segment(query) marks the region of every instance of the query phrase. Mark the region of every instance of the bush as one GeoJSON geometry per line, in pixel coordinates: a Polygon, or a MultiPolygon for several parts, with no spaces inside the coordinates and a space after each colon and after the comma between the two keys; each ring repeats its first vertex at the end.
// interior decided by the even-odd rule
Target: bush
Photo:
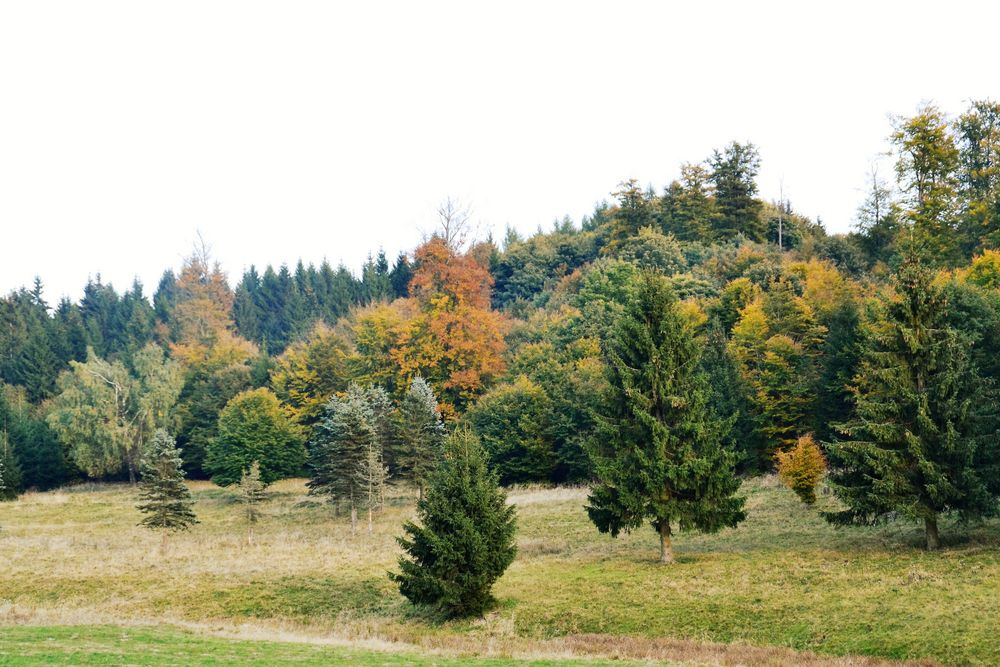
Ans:
{"type": "Polygon", "coordinates": [[[827,463],[820,448],[811,435],[799,437],[794,447],[787,451],[779,451],[775,454],[779,476],[783,483],[797,494],[804,503],[813,504],[816,500],[816,488],[826,473],[827,463]]]}
{"type": "Polygon", "coordinates": [[[239,483],[245,471],[249,470],[254,461],[259,462],[261,479],[267,485],[279,479],[300,474],[305,463],[306,454],[302,436],[296,424],[288,418],[275,395],[266,388],[242,392],[229,401],[219,416],[218,435],[210,444],[206,459],[206,468],[212,475],[212,481],[221,486],[226,486],[239,483]]]}

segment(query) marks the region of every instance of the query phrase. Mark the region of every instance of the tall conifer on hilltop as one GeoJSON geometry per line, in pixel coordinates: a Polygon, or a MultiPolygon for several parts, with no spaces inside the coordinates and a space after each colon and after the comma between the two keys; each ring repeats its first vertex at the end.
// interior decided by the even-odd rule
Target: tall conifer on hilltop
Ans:
{"type": "Polygon", "coordinates": [[[1000,509],[1000,451],[997,428],[998,403],[993,387],[980,376],[969,354],[969,344],[960,332],[946,325],[947,306],[941,289],[933,283],[933,274],[911,256],[905,260],[895,279],[895,293],[883,298],[878,318],[871,325],[868,346],[855,381],[855,406],[851,420],[838,426],[845,439],[832,445],[829,452],[834,468],[831,481],[835,493],[847,506],[846,510],[826,514],[835,523],[872,524],[898,514],[924,522],[927,550],[940,548],[938,520],[942,514],[953,512],[963,519],[995,515],[1000,509]]]}
{"type": "Polygon", "coordinates": [[[661,563],[673,562],[671,538],[674,527],[712,532],[726,526],[733,527],[745,518],[744,498],[735,496],[740,484],[734,472],[737,454],[722,447],[722,440],[731,425],[713,416],[708,407],[709,387],[698,363],[703,342],[686,319],[668,283],[662,277],[647,273],[641,277],[637,295],[618,322],[605,352],[610,375],[608,407],[599,424],[601,435],[591,454],[598,483],[593,487],[587,506],[588,515],[600,531],[614,535],[637,528],[648,518],[661,536],[661,563]]]}
{"type": "Polygon", "coordinates": [[[188,529],[190,525],[198,522],[192,508],[194,502],[190,492],[184,481],[184,475],[180,453],[176,447],[174,439],[163,429],[158,429],[154,434],[149,453],[142,461],[138,510],[147,516],[139,523],[153,530],[161,530],[164,548],[169,533],[188,529]]]}

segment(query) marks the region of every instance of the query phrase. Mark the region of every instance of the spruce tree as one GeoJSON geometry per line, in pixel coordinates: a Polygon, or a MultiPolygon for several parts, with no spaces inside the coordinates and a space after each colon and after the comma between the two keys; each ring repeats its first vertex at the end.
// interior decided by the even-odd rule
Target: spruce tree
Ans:
{"type": "Polygon", "coordinates": [[[0,462],[3,486],[0,490],[0,501],[16,499],[22,489],[22,471],[9,440],[7,432],[3,430],[0,434],[0,462]]]}
{"type": "Polygon", "coordinates": [[[716,214],[712,220],[713,231],[717,241],[726,241],[740,233],[752,241],[761,242],[765,239],[766,227],[760,216],[761,202],[755,198],[757,191],[756,177],[760,167],[759,153],[752,143],[743,144],[732,142],[721,152],[716,150],[708,161],[711,172],[708,179],[714,186],[715,193],[716,214]]]}
{"type": "Polygon", "coordinates": [[[161,530],[163,538],[163,544],[165,548],[168,533],[188,529],[190,525],[198,522],[192,509],[193,499],[189,490],[184,481],[184,475],[180,453],[176,447],[174,439],[164,429],[158,429],[154,434],[149,452],[142,462],[138,510],[147,516],[139,524],[154,530],[161,530]]]}
{"type": "Polygon", "coordinates": [[[712,532],[726,526],[733,527],[745,518],[743,498],[734,495],[740,483],[733,471],[737,456],[721,444],[732,423],[715,418],[708,407],[709,387],[699,364],[702,341],[685,317],[668,283],[660,276],[647,273],[641,277],[637,295],[618,322],[605,352],[610,384],[606,413],[599,420],[600,433],[592,452],[597,483],[592,490],[586,511],[599,530],[616,535],[637,528],[648,518],[661,537],[661,563],[673,562],[671,536],[674,527],[712,532]]]}
{"type": "Polygon", "coordinates": [[[364,488],[358,475],[372,442],[377,441],[377,429],[367,390],[353,383],[344,397],[334,397],[327,405],[325,418],[318,424],[311,448],[312,477],[308,483],[309,494],[325,496],[336,508],[346,504],[351,513],[352,533],[356,530],[357,507],[364,497],[364,488]]]}
{"type": "Polygon", "coordinates": [[[905,260],[895,279],[895,293],[883,297],[879,315],[871,325],[868,345],[855,381],[855,405],[851,420],[837,427],[847,438],[830,446],[829,453],[834,469],[830,479],[835,492],[848,508],[826,515],[835,523],[872,524],[898,515],[924,522],[927,549],[939,549],[938,518],[953,511],[962,519],[996,515],[1000,490],[1000,454],[997,443],[997,401],[992,386],[982,379],[970,358],[969,343],[961,333],[946,324],[947,304],[931,273],[912,256],[905,260]]]}
{"type": "Polygon", "coordinates": [[[446,616],[455,617],[480,614],[493,603],[492,586],[514,559],[516,552],[516,521],[515,508],[506,504],[506,495],[499,486],[496,474],[488,469],[485,451],[476,436],[468,428],[452,433],[445,445],[445,456],[439,468],[431,475],[425,495],[417,504],[418,523],[408,522],[403,526],[406,536],[397,539],[406,554],[399,562],[401,572],[389,575],[398,585],[401,593],[414,604],[433,606],[446,616]]]}
{"type": "Polygon", "coordinates": [[[260,515],[259,505],[267,499],[266,486],[262,480],[260,470],[260,464],[254,460],[248,470],[244,471],[239,484],[240,497],[244,505],[248,528],[248,545],[253,545],[254,525],[259,521],[260,515]]]}
{"type": "Polygon", "coordinates": [[[417,484],[419,496],[422,497],[427,478],[440,459],[442,446],[447,433],[432,388],[422,377],[418,376],[413,379],[407,392],[401,401],[397,419],[397,444],[396,463],[400,476],[417,484]]]}

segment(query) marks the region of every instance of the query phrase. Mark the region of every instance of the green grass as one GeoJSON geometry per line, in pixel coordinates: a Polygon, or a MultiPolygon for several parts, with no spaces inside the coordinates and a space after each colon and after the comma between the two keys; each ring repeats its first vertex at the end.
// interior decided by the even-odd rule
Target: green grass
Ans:
{"type": "MultiPolygon", "coordinates": [[[[499,606],[484,619],[440,623],[403,600],[386,576],[400,554],[394,539],[402,522],[413,515],[412,496],[397,496],[376,522],[374,534],[351,535],[347,520],[305,500],[302,481],[281,482],[270,503],[255,546],[248,548],[233,492],[202,483],[193,484],[200,523],[189,533],[172,538],[167,554],[159,554],[157,537],[136,526],[133,490],[119,484],[28,495],[16,502],[0,504],[0,634],[21,622],[50,626],[69,625],[192,624],[212,630],[250,626],[311,636],[382,640],[421,648],[470,654],[487,645],[495,655],[607,654],[707,661],[696,647],[706,642],[735,642],[730,662],[754,662],[746,646],[783,648],[829,656],[863,655],[895,659],[934,659],[947,664],[1000,664],[1000,523],[941,526],[945,548],[939,554],[922,551],[919,526],[901,523],[875,528],[833,528],[770,477],[746,483],[749,518],[742,526],[713,535],[681,534],[675,538],[676,566],[659,566],[657,538],[649,527],[616,540],[596,532],[584,513],[585,491],[578,489],[516,489],[509,495],[519,508],[519,556],[495,588],[499,606]],[[692,643],[662,648],[663,638],[692,643]]],[[[44,630],[58,634],[51,659],[74,648],[64,629],[44,630]]],[[[162,636],[196,642],[225,641],[173,632],[162,636]]],[[[313,647],[298,645],[286,655],[310,655],[313,647]]],[[[129,636],[156,638],[150,630],[128,630],[129,636]]],[[[269,651],[253,643],[246,650],[269,651]]],[[[824,494],[820,506],[834,502],[824,494]]]]}
{"type": "MultiPolygon", "coordinates": [[[[226,639],[199,635],[174,629],[103,626],[78,626],[74,627],[0,627],[0,666],[33,665],[80,665],[103,666],[138,665],[159,667],[232,665],[270,667],[274,665],[347,665],[393,667],[408,667],[469,665],[479,667],[511,667],[515,665],[558,666],[571,664],[565,660],[516,660],[512,659],[428,656],[299,643],[226,639]]],[[[606,665],[611,663],[595,661],[574,661],[573,664],[606,665]]]]}

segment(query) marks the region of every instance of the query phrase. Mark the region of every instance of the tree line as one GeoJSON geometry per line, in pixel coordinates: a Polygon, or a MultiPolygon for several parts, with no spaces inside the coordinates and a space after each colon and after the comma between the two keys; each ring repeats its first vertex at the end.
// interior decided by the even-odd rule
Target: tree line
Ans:
{"type": "Polygon", "coordinates": [[[263,480],[304,474],[349,511],[374,507],[385,478],[421,480],[429,467],[405,447],[405,405],[420,382],[433,396],[444,426],[472,431],[501,482],[593,482],[591,514],[600,528],[617,533],[652,517],[667,549],[672,528],[729,526],[741,518],[739,503],[691,514],[678,503],[706,484],[729,503],[730,475],[776,470],[808,500],[825,471],[848,509],[830,519],[867,523],[901,512],[923,521],[933,546],[938,515],[954,511],[965,517],[989,515],[997,508],[995,384],[998,377],[1000,173],[1000,105],[981,100],[953,119],[930,104],[895,122],[889,141],[895,160],[893,186],[874,171],[852,234],[832,235],[784,201],[763,201],[757,194],[758,151],[752,144],[733,142],[699,163],[690,163],[661,191],[626,180],[577,225],[567,218],[525,239],[509,229],[504,239],[470,241],[461,233],[465,218],[444,206],[438,232],[390,265],[383,252],[368,259],[359,277],[331,265],[249,269],[231,290],[222,270],[200,246],[175,274],[168,270],[150,300],[138,283],[122,294],[98,279],[87,285],[80,303],[46,304],[41,280],[0,300],[0,372],[4,493],[49,488],[78,478],[135,479],[159,428],[174,434],[185,474],[235,485],[254,462],[263,480]],[[321,471],[334,434],[343,433],[354,428],[351,471],[321,471]],[[675,464],[662,457],[673,454],[718,478],[680,482],[675,464]],[[620,493],[634,474],[653,486],[627,498],[620,493]],[[663,464],[654,472],[628,467],[649,457],[648,445],[663,464]],[[370,432],[380,433],[381,453],[362,446],[370,432]],[[650,506],[644,499],[655,486],[663,496],[650,506]],[[896,495],[872,491],[873,478],[896,495]],[[624,398],[654,392],[638,404],[624,398]]]}

